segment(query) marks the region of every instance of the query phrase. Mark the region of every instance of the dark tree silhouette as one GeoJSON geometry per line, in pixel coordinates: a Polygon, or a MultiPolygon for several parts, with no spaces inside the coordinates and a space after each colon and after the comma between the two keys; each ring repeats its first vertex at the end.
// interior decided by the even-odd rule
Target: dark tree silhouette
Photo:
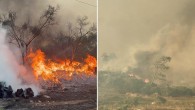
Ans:
{"type": "Polygon", "coordinates": [[[40,37],[40,36],[45,29],[52,25],[56,24],[55,19],[55,15],[59,7],[57,7],[49,6],[48,8],[43,14],[40,18],[38,23],[36,24],[38,25],[32,25],[30,21],[32,20],[28,19],[22,25],[18,25],[16,22],[17,16],[16,12],[10,11],[7,18],[4,15],[4,19],[1,19],[2,25],[7,27],[8,30],[9,42],[10,43],[15,45],[20,49],[22,58],[23,64],[25,63],[25,58],[29,51],[31,43],[38,37],[40,37]]]}
{"type": "Polygon", "coordinates": [[[152,82],[158,82],[160,84],[165,84],[162,82],[166,82],[166,77],[165,70],[166,72],[169,68],[170,67],[166,64],[171,61],[171,57],[166,56],[162,56],[161,58],[154,63],[154,67],[153,80],[152,82]]]}

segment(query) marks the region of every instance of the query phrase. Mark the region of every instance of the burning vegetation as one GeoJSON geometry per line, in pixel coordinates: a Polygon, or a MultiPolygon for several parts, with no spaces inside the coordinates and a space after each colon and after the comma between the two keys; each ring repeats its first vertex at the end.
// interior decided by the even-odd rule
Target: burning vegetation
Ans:
{"type": "MultiPolygon", "coordinates": [[[[32,76],[36,80],[35,82],[43,81],[48,82],[55,84],[59,84],[61,79],[67,80],[71,80],[73,75],[79,77],[85,76],[90,77],[94,77],[96,72],[96,29],[93,23],[91,27],[89,24],[88,19],[86,16],[78,18],[75,25],[73,23],[69,22],[65,30],[56,30],[55,35],[52,28],[57,26],[56,18],[59,7],[49,6],[47,10],[43,14],[40,18],[38,24],[32,24],[30,18],[25,22],[21,24],[17,24],[17,16],[16,12],[10,11],[8,16],[1,17],[1,21],[3,26],[7,29],[8,34],[6,40],[10,43],[11,47],[17,47],[21,56],[22,61],[20,63],[26,67],[30,67],[32,71],[26,74],[34,74],[30,76],[32,76]],[[50,36],[50,38],[42,37],[46,35],[50,36]],[[47,41],[47,44],[42,44],[47,41]],[[36,50],[34,52],[30,50],[36,50]],[[44,52],[40,50],[46,51],[44,52]],[[49,45],[54,44],[56,45],[49,45]]],[[[22,78],[27,81],[29,79],[22,78]]]]}
{"type": "Polygon", "coordinates": [[[45,54],[40,50],[35,51],[37,52],[32,52],[26,57],[31,60],[30,62],[32,67],[34,76],[35,76],[36,80],[43,80],[47,82],[49,81],[50,82],[54,84],[57,84],[61,83],[60,80],[70,80],[73,78],[71,77],[75,75],[78,77],[86,76],[91,77],[95,77],[96,65],[96,58],[88,54],[86,59],[84,59],[84,63],[81,63],[76,61],[72,61],[68,59],[62,60],[52,61],[51,59],[47,59],[45,58],[45,54]]]}
{"type": "Polygon", "coordinates": [[[4,62],[0,62],[0,68],[5,68],[1,66],[4,65],[10,67],[5,69],[5,73],[0,72],[1,77],[7,74],[6,79],[0,78],[0,98],[12,98],[11,101],[0,100],[1,101],[6,103],[4,109],[21,109],[20,107],[28,108],[37,109],[45,105],[45,109],[63,109],[61,108],[79,109],[96,108],[96,68],[97,64],[96,57],[97,46],[96,42],[97,38],[96,26],[94,23],[90,23],[87,16],[79,17],[74,21],[59,22],[66,25],[63,28],[58,25],[58,10],[60,10],[59,6],[54,7],[50,5],[47,10],[46,9],[37,21],[29,17],[21,22],[17,21],[23,16],[17,16],[17,13],[13,11],[9,11],[8,14],[0,15],[0,22],[2,25],[2,29],[0,28],[0,37],[4,38],[6,39],[0,39],[0,49],[2,52],[3,59],[9,59],[4,62]],[[63,104],[70,100],[74,105],[69,108],[69,103],[63,104]],[[85,104],[89,104],[89,107],[85,107],[85,104]],[[84,104],[83,108],[79,105],[84,104]],[[14,58],[10,58],[10,53],[11,55],[14,58]],[[25,101],[26,99],[30,99],[29,101],[25,101]],[[10,107],[10,103],[14,105],[10,107]],[[3,35],[1,31],[3,29],[3,35]],[[8,70],[11,70],[11,74],[8,70]],[[13,66],[9,64],[14,64],[13,66]]]}

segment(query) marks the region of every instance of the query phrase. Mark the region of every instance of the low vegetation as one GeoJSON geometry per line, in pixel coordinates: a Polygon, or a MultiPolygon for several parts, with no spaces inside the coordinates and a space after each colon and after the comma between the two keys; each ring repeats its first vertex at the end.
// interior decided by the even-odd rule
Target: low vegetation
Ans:
{"type": "Polygon", "coordinates": [[[160,85],[156,84],[152,82],[146,82],[141,78],[137,78],[125,73],[116,72],[100,71],[99,74],[99,101],[100,109],[103,110],[124,110],[135,109],[139,108],[142,110],[149,109],[147,110],[156,109],[172,109],[177,106],[182,106],[179,108],[188,109],[192,109],[195,105],[192,104],[195,102],[195,91],[194,89],[189,87],[180,86],[166,85],[168,86],[160,85]]]}

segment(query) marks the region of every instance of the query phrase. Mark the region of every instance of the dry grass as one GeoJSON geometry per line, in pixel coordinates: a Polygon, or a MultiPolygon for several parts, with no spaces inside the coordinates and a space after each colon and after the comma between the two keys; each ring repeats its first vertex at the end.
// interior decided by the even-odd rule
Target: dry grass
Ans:
{"type": "Polygon", "coordinates": [[[103,89],[100,89],[99,94],[99,109],[102,110],[195,110],[195,97],[162,97],[167,100],[166,101],[165,103],[160,103],[156,100],[156,96],[154,95],[149,96],[139,95],[139,94],[136,96],[127,96],[127,94],[123,94],[117,93],[113,91],[112,90],[108,92],[104,92],[103,89]]]}

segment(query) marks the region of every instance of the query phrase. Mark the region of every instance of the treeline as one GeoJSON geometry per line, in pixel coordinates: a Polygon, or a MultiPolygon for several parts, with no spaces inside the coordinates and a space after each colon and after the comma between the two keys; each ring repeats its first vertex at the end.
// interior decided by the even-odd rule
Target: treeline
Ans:
{"type": "Polygon", "coordinates": [[[69,21],[64,21],[59,23],[64,26],[61,28],[58,27],[61,27],[57,25],[59,25],[57,13],[60,8],[58,7],[49,6],[46,10],[43,10],[43,14],[40,17],[38,21],[34,21],[34,20],[27,16],[17,16],[17,13],[13,11],[10,11],[6,14],[0,14],[0,22],[3,26],[3,27],[7,29],[8,33],[7,36],[7,40],[10,44],[11,45],[16,47],[19,48],[21,55],[21,59],[23,59],[22,63],[25,64],[25,58],[29,53],[31,50],[36,51],[37,49],[41,49],[42,51],[46,53],[47,57],[52,57],[50,58],[58,57],[63,59],[67,58],[73,60],[81,60],[85,58],[87,54],[88,54],[92,55],[96,57],[97,52],[96,54],[97,47],[96,43],[97,39],[96,25],[94,23],[90,23],[88,18],[87,16],[79,17],[71,22],[69,21]],[[22,23],[18,23],[18,19],[24,19],[22,18],[27,18],[22,23]]]}

